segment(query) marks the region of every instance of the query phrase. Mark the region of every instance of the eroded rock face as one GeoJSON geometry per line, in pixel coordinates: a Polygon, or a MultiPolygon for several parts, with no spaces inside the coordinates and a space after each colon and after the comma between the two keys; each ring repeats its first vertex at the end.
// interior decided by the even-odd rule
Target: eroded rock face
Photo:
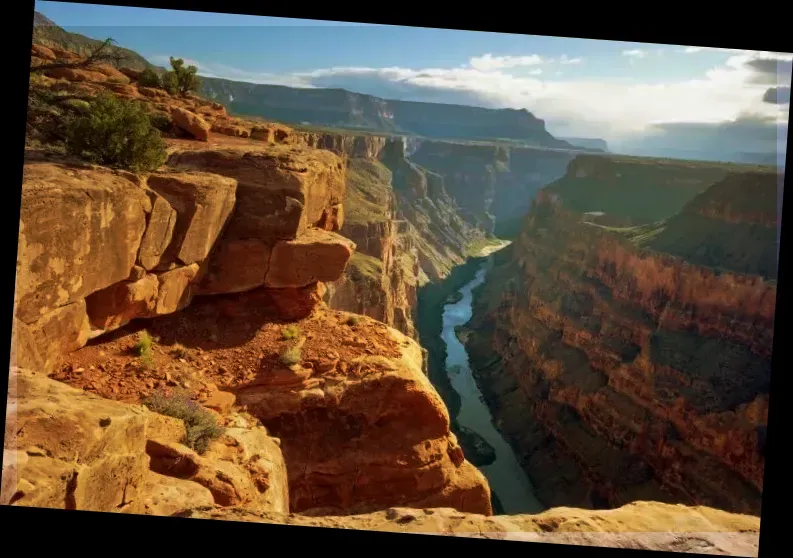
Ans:
{"type": "Polygon", "coordinates": [[[209,254],[230,216],[235,205],[236,180],[225,177],[204,173],[158,173],[148,177],[148,186],[166,200],[176,213],[175,225],[173,229],[173,237],[160,262],[168,264],[177,259],[183,265],[189,265],[203,261],[209,254]]]}
{"type": "Polygon", "coordinates": [[[368,514],[342,517],[309,517],[295,514],[288,516],[254,513],[242,509],[228,508],[221,510],[206,508],[190,509],[178,515],[183,517],[337,528],[468,537],[637,549],[739,556],[757,556],[759,540],[759,518],[732,514],[705,507],[691,508],[651,502],[637,502],[615,510],[593,511],[558,508],[536,515],[486,516],[459,512],[446,508],[427,509],[393,508],[368,514]]]}
{"type": "Polygon", "coordinates": [[[87,394],[30,372],[13,370],[9,379],[9,395],[4,450],[12,458],[4,462],[3,476],[10,475],[17,480],[4,482],[2,500],[15,505],[129,513],[142,512],[141,494],[149,458],[145,455],[146,432],[146,418],[127,406],[87,394]]]}
{"type": "Polygon", "coordinates": [[[277,242],[272,249],[269,268],[265,281],[266,286],[277,288],[300,288],[319,281],[333,281],[341,276],[355,248],[355,243],[338,234],[318,229],[310,229],[295,240],[277,242]]]}
{"type": "Polygon", "coordinates": [[[217,294],[243,292],[262,286],[270,266],[271,246],[259,239],[239,240],[228,240],[222,239],[218,244],[210,259],[208,271],[203,280],[197,287],[198,294],[217,294]]]}
{"type": "Polygon", "coordinates": [[[342,202],[345,168],[338,156],[326,151],[284,146],[257,146],[256,141],[249,144],[229,145],[210,150],[188,149],[173,152],[169,160],[169,166],[207,171],[236,179],[239,183],[236,194],[237,205],[223,238],[242,239],[293,240],[321,220],[326,208],[342,202]]]}
{"type": "Polygon", "coordinates": [[[159,266],[172,240],[177,218],[177,213],[167,199],[157,194],[153,190],[148,194],[152,200],[152,210],[149,216],[147,227],[142,240],[138,256],[138,263],[146,270],[152,270],[159,266]]]}
{"type": "Polygon", "coordinates": [[[639,499],[703,504],[743,513],[759,514],[763,486],[764,452],[776,285],[760,277],[712,270],[666,254],[639,251],[628,239],[580,221],[580,214],[569,212],[557,197],[541,195],[527,220],[522,235],[489,276],[484,292],[477,298],[466,344],[490,407],[515,445],[528,456],[523,466],[538,483],[538,495],[547,505],[612,506],[639,499]]]}
{"type": "Polygon", "coordinates": [[[25,165],[22,195],[17,263],[16,315],[24,322],[30,324],[60,306],[81,300],[86,295],[128,278],[135,262],[146,225],[146,215],[150,208],[150,202],[143,189],[125,177],[103,168],[81,168],[35,161],[25,165]]]}
{"type": "Polygon", "coordinates": [[[73,388],[28,370],[12,369],[9,381],[9,395],[5,437],[1,502],[5,504],[80,510],[169,515],[197,505],[234,505],[261,512],[289,513],[285,465],[277,441],[269,437],[264,428],[240,424],[230,428],[201,456],[181,444],[185,431],[183,421],[152,413],[143,407],[108,400],[73,388]]]}
{"type": "Polygon", "coordinates": [[[372,357],[386,369],[360,376],[345,365],[345,373],[328,364],[326,382],[305,381],[297,374],[292,382],[286,383],[274,375],[271,381],[265,376],[238,390],[238,401],[244,405],[281,439],[286,461],[289,465],[290,508],[293,512],[328,513],[352,513],[356,510],[374,510],[386,505],[425,507],[448,506],[464,511],[491,514],[490,490],[482,474],[466,461],[458,444],[449,430],[449,417],[442,401],[422,371],[422,355],[419,345],[391,328],[384,328],[386,333],[400,344],[401,358],[372,357]]]}
{"type": "Polygon", "coordinates": [[[211,127],[201,116],[181,107],[175,106],[170,108],[170,113],[173,120],[174,124],[188,133],[197,140],[204,141],[208,141],[211,127]]]}

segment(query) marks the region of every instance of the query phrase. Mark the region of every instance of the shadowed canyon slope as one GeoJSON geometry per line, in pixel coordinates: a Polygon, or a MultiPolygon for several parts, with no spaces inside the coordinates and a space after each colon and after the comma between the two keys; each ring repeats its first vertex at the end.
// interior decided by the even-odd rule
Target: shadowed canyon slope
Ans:
{"type": "Polygon", "coordinates": [[[640,499],[701,504],[759,515],[763,481],[763,458],[776,292],[775,267],[777,212],[777,173],[733,166],[667,162],[656,167],[642,161],[623,161],[582,156],[571,164],[566,176],[539,193],[518,240],[499,257],[486,285],[477,294],[467,342],[479,382],[502,429],[523,457],[523,466],[532,479],[540,479],[538,496],[547,504],[593,507],[614,506],[640,499]],[[600,223],[646,223],[629,227],[606,226],[600,223]],[[719,261],[721,270],[706,266],[719,261]],[[599,210],[605,215],[584,215],[599,210]]]}

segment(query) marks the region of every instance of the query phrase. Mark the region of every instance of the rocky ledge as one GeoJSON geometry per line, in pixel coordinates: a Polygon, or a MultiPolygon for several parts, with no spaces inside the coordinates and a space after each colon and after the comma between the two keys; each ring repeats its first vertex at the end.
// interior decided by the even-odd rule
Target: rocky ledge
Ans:
{"type": "Polygon", "coordinates": [[[241,509],[227,508],[219,510],[206,507],[187,510],[177,515],[182,517],[337,528],[506,540],[637,549],[716,555],[756,556],[758,551],[759,518],[732,514],[704,507],[687,508],[683,506],[648,502],[638,502],[610,511],[592,511],[560,507],[537,515],[486,516],[461,513],[448,508],[426,509],[393,508],[371,514],[342,517],[311,518],[294,514],[286,516],[276,513],[259,513],[241,509]]]}

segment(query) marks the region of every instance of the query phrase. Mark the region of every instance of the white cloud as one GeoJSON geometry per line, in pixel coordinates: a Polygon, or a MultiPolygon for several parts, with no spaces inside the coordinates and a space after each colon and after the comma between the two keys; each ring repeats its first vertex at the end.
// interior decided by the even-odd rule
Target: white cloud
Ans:
{"type": "Polygon", "coordinates": [[[567,55],[563,54],[559,60],[559,63],[567,65],[572,64],[579,64],[582,62],[582,58],[578,57],[574,58],[568,58],[567,55]]]}
{"type": "Polygon", "coordinates": [[[630,50],[623,50],[621,54],[624,56],[634,59],[639,59],[643,58],[647,56],[647,51],[640,49],[634,49],[630,50]]]}
{"type": "Polygon", "coordinates": [[[494,56],[489,53],[479,57],[470,58],[470,66],[478,70],[486,71],[504,68],[509,68],[523,66],[532,66],[542,64],[546,62],[541,56],[535,54],[527,56],[494,56]]]}
{"type": "Polygon", "coordinates": [[[793,58],[793,54],[768,51],[764,51],[718,47],[710,47],[689,46],[677,49],[677,52],[686,54],[690,54],[712,52],[717,52],[739,54],[755,56],[761,56],[779,59],[782,60],[789,60],[793,58]]]}
{"type": "Polygon", "coordinates": [[[770,86],[790,86],[790,73],[785,78],[782,64],[783,58],[753,53],[731,56],[723,65],[715,67],[697,79],[647,83],[634,80],[611,80],[600,78],[571,76],[562,81],[557,78],[561,71],[545,73],[538,65],[551,62],[536,55],[516,57],[486,55],[472,58],[468,66],[444,68],[400,68],[336,67],[283,75],[247,72],[231,68],[197,63],[199,74],[260,83],[269,83],[302,87],[336,87],[389,98],[478,105],[499,108],[525,108],[548,122],[550,130],[555,134],[601,137],[608,140],[644,133],[660,123],[718,123],[733,120],[748,113],[778,121],[787,121],[787,106],[763,101],[770,86]],[[528,66],[526,73],[509,69],[528,66]]]}

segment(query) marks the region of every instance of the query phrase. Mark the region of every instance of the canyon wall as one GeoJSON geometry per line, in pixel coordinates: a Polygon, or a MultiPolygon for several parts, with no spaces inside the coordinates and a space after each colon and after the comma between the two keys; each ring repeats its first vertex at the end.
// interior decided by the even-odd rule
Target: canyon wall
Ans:
{"type": "MultiPolygon", "coordinates": [[[[235,425],[234,412],[245,411],[281,441],[289,488],[288,509],[313,514],[367,512],[395,505],[453,508],[488,515],[492,513],[488,482],[466,459],[449,426],[448,412],[426,376],[424,352],[415,341],[368,317],[331,311],[321,302],[328,284],[342,277],[357,246],[342,234],[347,167],[344,155],[312,147],[290,128],[230,118],[221,105],[193,96],[173,97],[162,91],[151,95],[131,77],[110,67],[35,80],[33,86],[40,99],[78,93],[85,99],[109,91],[140,100],[146,109],[168,112],[176,129],[167,135],[167,162],[154,172],[134,173],[88,164],[60,154],[52,143],[28,147],[24,166],[11,367],[29,369],[107,399],[135,404],[163,390],[186,390],[192,404],[212,409],[223,426],[235,425]],[[151,336],[146,360],[137,348],[144,328],[151,336]],[[104,78],[124,76],[124,88],[104,78]]],[[[221,461],[230,459],[242,472],[226,464],[207,463],[185,445],[146,438],[146,420],[120,422],[118,429],[136,428],[136,439],[104,442],[103,418],[85,441],[90,450],[69,474],[86,475],[120,474],[97,455],[103,446],[118,448],[136,473],[135,488],[145,483],[147,464],[158,475],[207,484],[216,505],[231,506],[248,499],[258,502],[269,486],[249,453],[217,448],[221,461]]],[[[92,503],[73,503],[73,483],[61,474],[67,456],[58,454],[55,461],[25,460],[46,429],[6,431],[6,449],[15,451],[26,486],[14,500],[29,506],[44,499],[57,507],[95,509],[92,503]],[[56,479],[65,479],[64,492],[48,493],[56,479]]],[[[392,246],[380,245],[381,236],[361,235],[363,248],[391,263],[392,246]]],[[[28,389],[18,393],[9,410],[28,404],[34,413],[49,408],[28,389]]],[[[73,55],[35,45],[33,63],[73,55]]],[[[245,443],[221,438],[220,446],[242,447],[245,443]]],[[[123,504],[135,497],[132,487],[119,496],[123,504]]],[[[140,511],[143,500],[137,497],[131,511],[140,511]]],[[[33,130],[41,123],[33,116],[28,123],[33,130]]],[[[195,497],[195,485],[182,486],[195,497]]],[[[47,423],[48,411],[36,419],[47,423]]]]}
{"type": "Polygon", "coordinates": [[[468,144],[432,141],[423,141],[411,156],[416,163],[443,177],[445,188],[462,210],[462,215],[472,224],[498,236],[511,236],[515,234],[515,222],[527,213],[535,193],[542,187],[563,176],[569,163],[577,153],[572,150],[560,150],[480,144],[468,144]]]}
{"type": "MultiPolygon", "coordinates": [[[[349,267],[356,243],[343,236],[350,169],[344,159],[284,126],[230,118],[222,105],[193,96],[176,98],[135,84],[135,72],[104,67],[31,80],[31,90],[43,89],[56,100],[46,110],[59,117],[59,94],[85,101],[106,90],[167,116],[168,162],[154,173],[132,173],[83,163],[60,155],[44,133],[25,152],[8,398],[0,503],[19,506],[217,518],[508,538],[559,531],[559,542],[680,549],[682,544],[723,553],[753,551],[760,520],[713,510],[643,503],[609,514],[563,509],[532,517],[491,518],[490,490],[483,475],[468,462],[450,427],[449,413],[426,375],[421,346],[407,336],[369,317],[328,309],[322,302],[327,284],[339,280],[349,267]],[[150,411],[138,404],[161,389],[166,395],[179,389],[187,395],[186,409],[207,411],[223,429],[203,450],[188,447],[195,423],[150,411]],[[151,333],[150,363],[135,351],[144,329],[151,333]],[[571,537],[568,532],[629,531],[623,538],[599,539],[590,532],[571,537]],[[682,535],[654,540],[631,531],[683,531],[682,535]],[[284,348],[299,350],[296,360],[284,360],[284,348]]],[[[390,170],[398,220],[385,211],[387,227],[357,235],[366,250],[387,259],[392,250],[384,249],[395,230],[403,255],[415,248],[424,274],[438,277],[465,257],[467,246],[483,236],[460,218],[441,177],[406,160],[404,142],[387,142],[373,151],[343,140],[335,149],[382,158],[373,171],[390,170]]],[[[741,437],[714,444],[749,476],[756,474],[751,459],[740,459],[741,437]]],[[[32,62],[63,59],[66,54],[37,46],[32,62]]],[[[742,411],[743,420],[762,420],[762,402],[742,411]]],[[[726,325],[706,319],[697,323],[703,331],[726,325]]],[[[755,297],[764,284],[742,285],[755,297]]],[[[29,132],[43,123],[28,114],[29,132]]],[[[746,327],[734,336],[735,343],[746,342],[746,327]]],[[[745,319],[731,315],[728,327],[745,319]]]]}
{"type": "Polygon", "coordinates": [[[485,285],[475,293],[474,316],[467,326],[467,345],[478,381],[500,427],[515,448],[528,475],[535,480],[539,498],[550,506],[614,507],[637,499],[699,504],[759,515],[763,483],[764,447],[776,292],[775,273],[766,274],[777,227],[777,176],[772,171],[739,173],[737,168],[667,162],[659,167],[659,177],[646,183],[628,180],[640,171],[644,177],[655,172],[642,161],[628,164],[585,156],[571,164],[566,177],[538,193],[518,240],[499,255],[485,285]],[[600,208],[623,223],[665,219],[658,223],[620,229],[586,221],[581,212],[600,208]],[[731,251],[737,237],[753,245],[740,252],[731,251]],[[722,269],[705,267],[717,254],[722,269]],[[746,227],[752,227],[755,234],[745,237],[746,227]],[[676,240],[688,234],[688,245],[676,240]]]}
{"type": "Polygon", "coordinates": [[[414,164],[406,155],[406,139],[363,135],[346,135],[342,133],[295,132],[298,141],[336,153],[345,159],[347,167],[347,184],[344,202],[344,223],[339,233],[355,242],[358,247],[342,278],[329,285],[325,299],[331,307],[371,316],[415,338],[417,334],[414,322],[418,288],[432,280],[439,280],[448,275],[453,267],[464,262],[470,246],[485,239],[484,232],[462,218],[457,205],[447,192],[442,178],[414,164]]]}

